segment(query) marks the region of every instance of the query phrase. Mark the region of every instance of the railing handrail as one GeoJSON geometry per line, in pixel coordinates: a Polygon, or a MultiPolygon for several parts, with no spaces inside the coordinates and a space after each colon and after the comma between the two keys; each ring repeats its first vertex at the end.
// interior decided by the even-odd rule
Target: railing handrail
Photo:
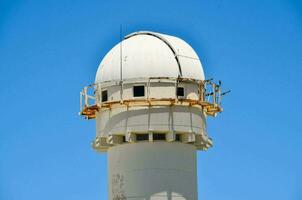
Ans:
{"type": "Polygon", "coordinates": [[[221,83],[217,84],[211,80],[201,80],[188,78],[162,77],[151,77],[147,78],[136,78],[124,79],[123,81],[117,80],[105,81],[92,84],[84,87],[80,94],[80,114],[82,114],[83,109],[93,106],[101,105],[103,103],[110,103],[110,101],[102,102],[95,95],[98,90],[101,91],[102,87],[117,86],[121,86],[120,93],[121,100],[116,100],[113,102],[120,101],[121,103],[124,101],[130,101],[134,99],[132,98],[123,99],[123,89],[124,91],[123,84],[140,83],[146,83],[147,90],[147,94],[142,100],[152,101],[156,100],[160,100],[162,98],[150,98],[150,84],[151,80],[171,80],[171,83],[175,83],[175,97],[169,99],[174,99],[176,102],[182,100],[191,100],[184,98],[178,98],[177,91],[178,85],[182,82],[193,83],[198,84],[198,89],[199,93],[198,100],[193,100],[195,101],[207,103],[213,105],[213,107],[219,107],[218,111],[221,110],[221,103],[222,95],[220,87],[221,83]],[[89,89],[93,89],[93,95],[89,95],[89,89]],[[89,100],[93,100],[94,102],[93,104],[89,104],[89,100]],[[82,101],[84,97],[84,102],[82,101]],[[208,100],[205,98],[208,97],[208,100]]]}

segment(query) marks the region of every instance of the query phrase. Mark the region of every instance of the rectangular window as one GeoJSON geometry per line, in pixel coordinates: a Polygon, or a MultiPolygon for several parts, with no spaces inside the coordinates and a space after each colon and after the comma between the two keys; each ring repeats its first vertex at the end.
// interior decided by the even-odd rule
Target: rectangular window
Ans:
{"type": "Polygon", "coordinates": [[[154,142],[156,140],[166,140],[166,134],[163,134],[153,133],[153,138],[154,142]]]}
{"type": "Polygon", "coordinates": [[[182,87],[177,87],[177,96],[179,96],[183,97],[184,95],[184,88],[182,87]]]}
{"type": "Polygon", "coordinates": [[[142,85],[138,86],[133,86],[133,96],[136,97],[144,97],[145,95],[145,87],[142,85]]]}
{"type": "Polygon", "coordinates": [[[181,135],[180,134],[176,134],[175,137],[175,141],[181,141],[181,135]]]}
{"type": "Polygon", "coordinates": [[[102,102],[106,102],[108,99],[108,92],[109,91],[105,90],[103,91],[102,92],[102,102]]]}
{"type": "Polygon", "coordinates": [[[136,141],[148,141],[149,139],[149,134],[136,134],[136,141]]]}

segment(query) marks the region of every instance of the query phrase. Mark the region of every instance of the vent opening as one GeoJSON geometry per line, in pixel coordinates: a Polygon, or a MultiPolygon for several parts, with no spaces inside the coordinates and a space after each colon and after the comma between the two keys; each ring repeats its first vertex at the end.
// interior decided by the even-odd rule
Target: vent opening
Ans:
{"type": "Polygon", "coordinates": [[[136,137],[136,141],[148,141],[149,139],[149,134],[137,134],[136,137]]]}
{"type": "Polygon", "coordinates": [[[166,134],[163,134],[153,133],[153,140],[155,141],[158,140],[156,141],[162,140],[160,141],[166,140],[166,134]]]}

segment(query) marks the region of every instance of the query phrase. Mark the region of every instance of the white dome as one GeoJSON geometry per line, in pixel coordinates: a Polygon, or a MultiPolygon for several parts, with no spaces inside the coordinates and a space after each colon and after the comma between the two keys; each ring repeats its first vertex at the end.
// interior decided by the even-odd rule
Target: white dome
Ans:
{"type": "MultiPolygon", "coordinates": [[[[135,32],[125,37],[125,38],[122,42],[122,79],[158,77],[177,77],[190,78],[204,80],[204,75],[201,63],[197,55],[191,46],[181,39],[173,36],[151,32],[135,32]]],[[[121,58],[120,43],[112,48],[106,55],[100,64],[97,73],[95,82],[102,82],[106,81],[119,80],[121,79],[120,66],[121,58]]]]}

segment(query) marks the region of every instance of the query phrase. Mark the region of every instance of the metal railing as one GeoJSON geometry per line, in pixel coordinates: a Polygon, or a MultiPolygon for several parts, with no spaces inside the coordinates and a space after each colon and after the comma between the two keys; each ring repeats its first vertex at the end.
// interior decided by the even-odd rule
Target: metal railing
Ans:
{"type": "Polygon", "coordinates": [[[95,118],[95,112],[103,108],[111,108],[114,106],[142,106],[165,105],[173,105],[194,106],[198,106],[204,109],[208,115],[215,116],[217,113],[222,111],[221,103],[222,101],[222,96],[230,92],[230,91],[225,92],[221,92],[221,81],[215,83],[212,79],[206,80],[200,80],[184,78],[156,77],[149,77],[151,78],[146,78],[126,79],[122,81],[110,81],[93,84],[84,87],[80,94],[80,112],[79,114],[84,116],[88,119],[92,119],[95,118]],[[175,93],[174,97],[168,98],[151,98],[150,92],[151,82],[161,82],[163,81],[175,84],[174,85],[175,93]],[[146,95],[142,98],[138,99],[128,98],[124,98],[123,94],[124,90],[124,86],[127,84],[135,84],[138,83],[144,83],[146,86],[146,95]],[[198,87],[198,99],[184,98],[180,98],[177,94],[177,89],[180,83],[187,83],[196,84],[198,87]],[[106,88],[112,86],[120,86],[120,100],[102,102],[100,95],[102,88],[106,88]]]}

